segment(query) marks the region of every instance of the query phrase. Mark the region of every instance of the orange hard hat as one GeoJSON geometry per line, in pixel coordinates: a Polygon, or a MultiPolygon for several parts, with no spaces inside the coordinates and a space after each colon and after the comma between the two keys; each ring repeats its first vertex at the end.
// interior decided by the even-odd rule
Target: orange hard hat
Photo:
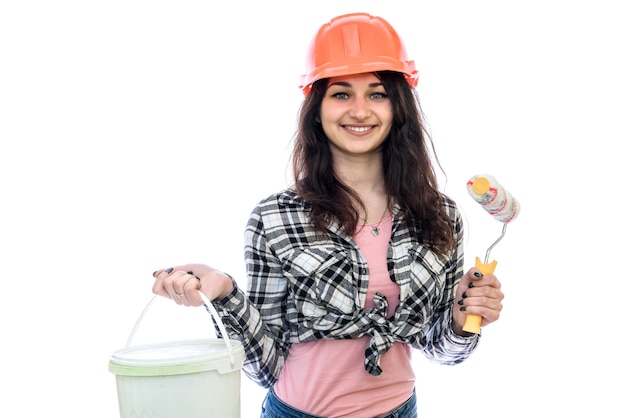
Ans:
{"type": "Polygon", "coordinates": [[[319,79],[347,75],[387,70],[404,73],[409,84],[413,87],[417,85],[419,74],[415,67],[414,61],[408,60],[405,46],[402,40],[390,24],[382,18],[364,13],[353,13],[336,17],[321,27],[311,42],[308,51],[306,61],[306,74],[302,75],[300,87],[305,95],[309,92],[312,84],[319,79]]]}

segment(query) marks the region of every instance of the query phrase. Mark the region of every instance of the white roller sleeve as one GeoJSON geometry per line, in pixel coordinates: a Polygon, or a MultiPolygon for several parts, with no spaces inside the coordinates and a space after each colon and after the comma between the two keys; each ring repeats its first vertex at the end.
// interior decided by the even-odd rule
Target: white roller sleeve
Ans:
{"type": "Polygon", "coordinates": [[[478,175],[471,178],[467,183],[467,190],[471,197],[477,202],[490,214],[499,221],[506,224],[516,218],[520,210],[520,203],[490,175],[478,175]]]}

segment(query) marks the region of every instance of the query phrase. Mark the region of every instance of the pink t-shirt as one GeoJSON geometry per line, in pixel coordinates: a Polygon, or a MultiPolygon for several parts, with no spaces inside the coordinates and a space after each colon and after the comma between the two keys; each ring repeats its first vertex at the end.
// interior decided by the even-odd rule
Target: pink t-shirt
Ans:
{"type": "MultiPolygon", "coordinates": [[[[364,369],[364,353],[371,337],[365,336],[358,339],[334,340],[322,340],[293,344],[274,389],[279,398],[293,407],[311,414],[335,418],[359,418],[383,415],[397,408],[411,396],[414,388],[415,377],[411,365],[411,348],[404,343],[396,342],[381,358],[382,375],[372,376],[364,369]]],[[[370,276],[365,308],[373,308],[373,297],[376,292],[384,294],[389,302],[389,317],[393,314],[399,302],[399,287],[390,280],[387,268],[387,253],[391,232],[392,218],[389,214],[378,226],[379,236],[371,235],[371,226],[367,225],[355,234],[354,239],[366,259],[370,272],[370,276]]]]}

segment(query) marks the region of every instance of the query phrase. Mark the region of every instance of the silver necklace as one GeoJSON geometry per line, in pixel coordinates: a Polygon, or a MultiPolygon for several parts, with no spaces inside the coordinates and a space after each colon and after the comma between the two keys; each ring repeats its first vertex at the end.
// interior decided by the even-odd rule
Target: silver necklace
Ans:
{"type": "Polygon", "coordinates": [[[375,225],[371,226],[371,231],[370,231],[373,236],[378,236],[379,234],[379,226],[383,220],[386,214],[387,210],[386,208],[380,220],[375,225]]]}

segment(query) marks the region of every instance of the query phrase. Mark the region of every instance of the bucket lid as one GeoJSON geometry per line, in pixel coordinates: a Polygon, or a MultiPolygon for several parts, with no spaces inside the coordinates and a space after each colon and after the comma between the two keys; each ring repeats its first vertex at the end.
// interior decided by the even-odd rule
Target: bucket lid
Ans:
{"type": "Polygon", "coordinates": [[[109,371],[117,375],[136,376],[159,376],[194,373],[215,370],[222,374],[241,369],[244,355],[243,348],[239,341],[231,340],[232,347],[235,359],[235,364],[231,365],[231,357],[227,347],[222,339],[201,339],[199,340],[189,340],[165,342],[132,346],[115,351],[110,358],[109,371]]]}

